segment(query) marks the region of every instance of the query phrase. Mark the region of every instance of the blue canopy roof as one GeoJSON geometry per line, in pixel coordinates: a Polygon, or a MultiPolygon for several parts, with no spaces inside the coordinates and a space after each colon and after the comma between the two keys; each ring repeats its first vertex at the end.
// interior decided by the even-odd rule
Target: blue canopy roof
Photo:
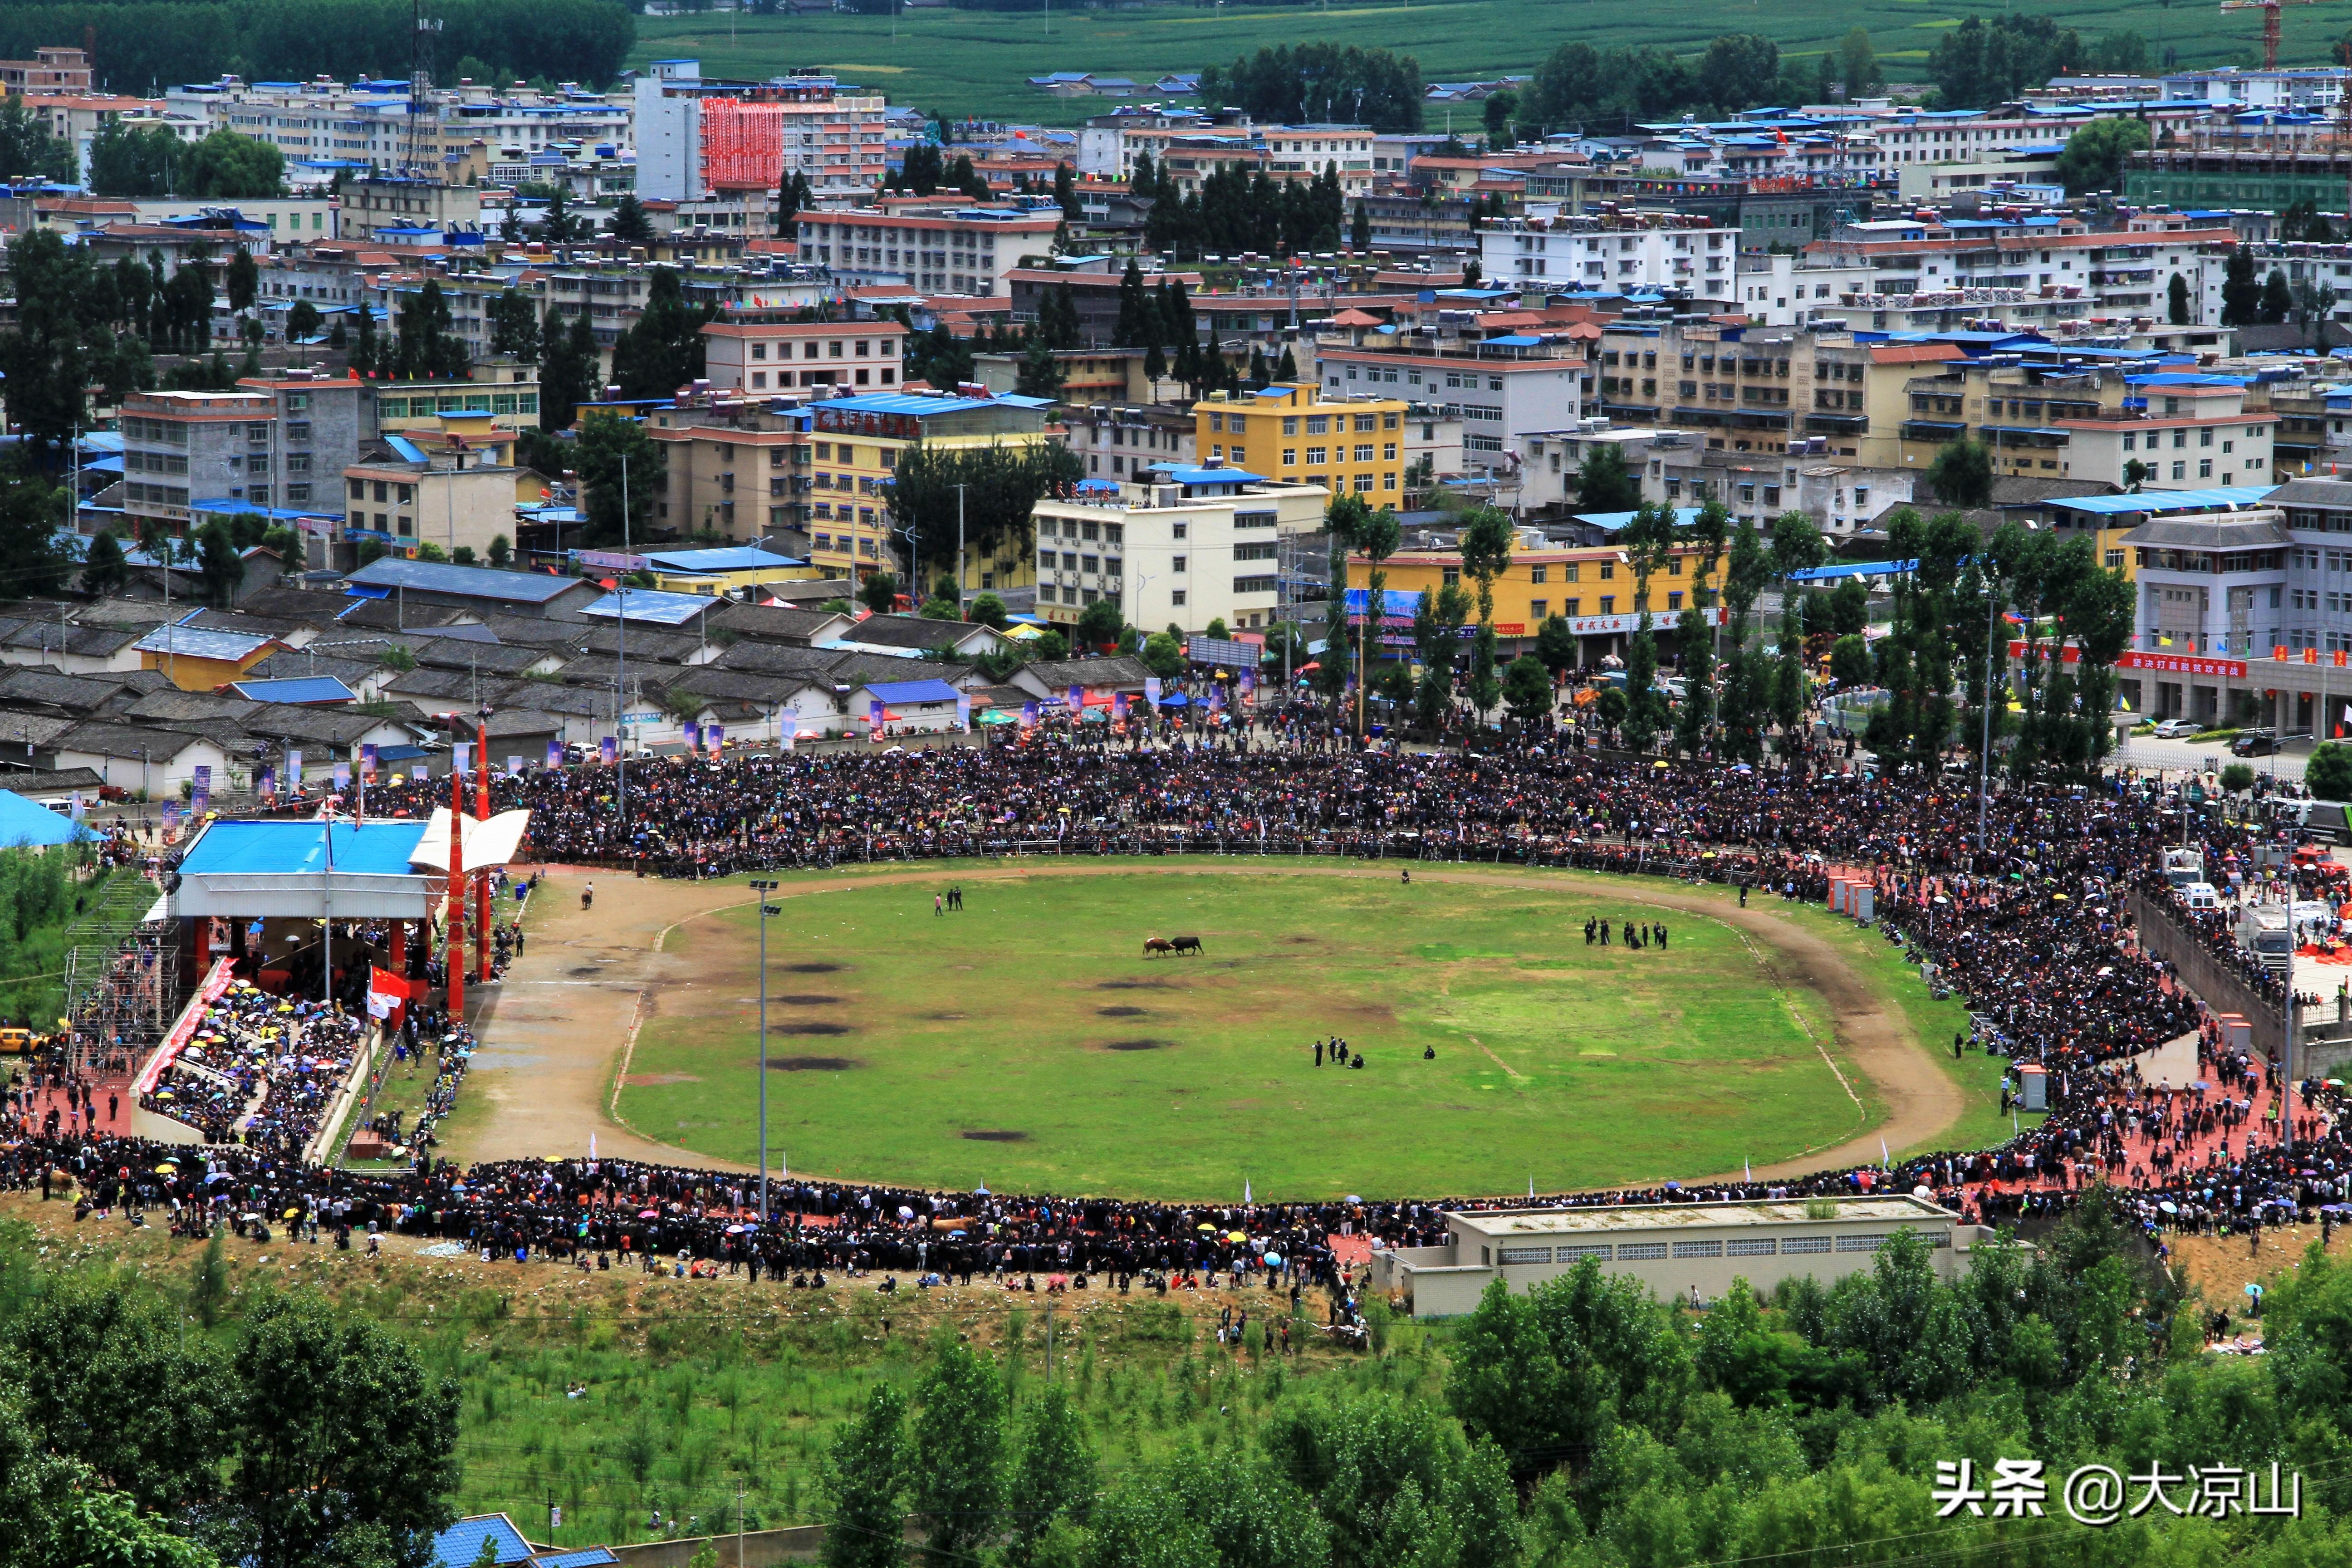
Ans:
{"type": "Polygon", "coordinates": [[[303,704],[352,703],[357,700],[356,693],[338,679],[328,677],[308,677],[233,682],[229,689],[240,698],[256,701],[303,704]]]}
{"type": "MultiPolygon", "coordinates": [[[[1628,525],[1636,514],[1631,510],[1615,512],[1601,512],[1571,514],[1574,521],[1590,525],[1609,532],[1614,532],[1628,525]]],[[[1701,508],[1677,508],[1675,513],[1675,522],[1677,527],[1688,527],[1698,517],[1701,508]]]]}
{"type": "Polygon", "coordinates": [[[625,595],[618,591],[606,594],[583,609],[582,614],[604,619],[666,626],[685,626],[698,616],[727,602],[706,595],[669,593],[632,587],[625,595]]]}
{"type": "MultiPolygon", "coordinates": [[[[213,822],[198,837],[182,862],[181,872],[189,876],[227,873],[252,875],[316,875],[326,870],[330,825],[316,821],[258,821],[231,820],[213,822]]],[[[333,870],[345,875],[413,875],[412,857],[427,826],[425,821],[403,819],[331,824],[333,870]]]]}
{"type": "Polygon", "coordinates": [[[959,695],[956,689],[945,681],[938,679],[868,683],[866,689],[871,696],[885,702],[954,702],[959,695]]]}
{"type": "Polygon", "coordinates": [[[15,792],[0,790],[0,847],[48,847],[97,837],[89,828],[15,792]]]}
{"type": "Polygon", "coordinates": [[[2105,516],[2139,514],[2156,515],[2223,510],[2260,504],[2277,487],[2258,485],[2184,490],[2146,491],[2136,494],[2077,497],[2054,500],[2047,503],[2053,509],[2105,516]]]}
{"type": "Polygon", "coordinates": [[[1791,572],[1789,575],[1790,581],[1802,582],[1833,581],[1860,576],[1903,574],[1915,571],[1918,563],[1916,559],[1899,561],[1882,561],[1848,563],[1791,572]]]}
{"type": "Polygon", "coordinates": [[[804,561],[747,546],[668,551],[648,551],[641,552],[653,566],[662,570],[679,573],[710,573],[766,570],[805,565],[804,561]]]}

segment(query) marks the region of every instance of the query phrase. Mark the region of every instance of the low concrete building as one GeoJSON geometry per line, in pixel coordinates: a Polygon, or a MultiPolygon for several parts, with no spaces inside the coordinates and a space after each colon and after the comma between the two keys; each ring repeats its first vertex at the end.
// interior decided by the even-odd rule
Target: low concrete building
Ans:
{"type": "Polygon", "coordinates": [[[1467,1314],[1491,1281],[1500,1277],[1513,1289],[1527,1290],[1569,1272],[1590,1258],[1607,1273],[1631,1275],[1661,1298],[1718,1300],[1738,1277],[1764,1294],[1786,1279],[1809,1276],[1825,1284],[1871,1266],[1874,1254],[1897,1231],[1915,1230],[1929,1247],[1939,1275],[1948,1279],[1962,1272],[1965,1250],[1988,1231],[1961,1225],[1956,1213],[1917,1197],[1890,1194],[1868,1197],[1447,1212],[1448,1238],[1444,1245],[1376,1252],[1372,1264],[1375,1288],[1404,1294],[1415,1317],[1431,1318],[1467,1314]]]}

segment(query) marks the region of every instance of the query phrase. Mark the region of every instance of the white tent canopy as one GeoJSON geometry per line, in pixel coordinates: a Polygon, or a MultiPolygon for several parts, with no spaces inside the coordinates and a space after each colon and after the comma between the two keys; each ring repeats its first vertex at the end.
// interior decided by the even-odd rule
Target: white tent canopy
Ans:
{"type": "MultiPolygon", "coordinates": [[[[462,852],[464,868],[468,870],[509,864],[517,858],[521,839],[527,830],[530,814],[526,808],[497,814],[485,820],[463,817],[462,852]]],[[[434,812],[410,857],[412,865],[446,871],[449,864],[449,809],[442,806],[434,812]]]]}

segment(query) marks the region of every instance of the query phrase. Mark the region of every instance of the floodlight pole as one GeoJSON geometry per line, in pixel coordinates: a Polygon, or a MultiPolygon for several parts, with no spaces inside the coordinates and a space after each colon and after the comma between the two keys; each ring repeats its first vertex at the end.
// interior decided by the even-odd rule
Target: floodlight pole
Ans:
{"type": "Polygon", "coordinates": [[[780,885],[775,880],[755,880],[748,884],[758,899],[759,968],[759,1142],[760,1156],[759,1215],[763,1226],[770,1216],[768,1131],[767,995],[768,984],[765,931],[766,922],[773,907],[766,902],[767,895],[780,885]]]}

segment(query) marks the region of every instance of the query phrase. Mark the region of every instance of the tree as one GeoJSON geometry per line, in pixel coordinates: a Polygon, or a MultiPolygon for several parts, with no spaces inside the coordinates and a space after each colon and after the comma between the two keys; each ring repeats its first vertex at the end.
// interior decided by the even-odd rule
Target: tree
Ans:
{"type": "Polygon", "coordinates": [[[1483,718],[1501,697],[1501,689],[1496,679],[1496,638],[1493,627],[1493,584],[1510,566],[1510,549],[1516,536],[1508,516],[1491,506],[1478,506],[1464,513],[1457,546],[1464,572],[1475,581],[1478,631],[1473,643],[1470,695],[1472,704],[1483,718]]]}
{"type": "Polygon", "coordinates": [[[1065,219],[1071,222],[1078,222],[1083,216],[1083,208],[1076,192],[1074,172],[1070,163],[1066,160],[1056,163],[1054,176],[1053,193],[1055,202],[1065,219]]]}
{"type": "Polygon", "coordinates": [[[393,374],[404,380],[453,380],[464,378],[471,359],[463,340],[456,331],[448,302],[437,278],[427,278],[419,290],[404,298],[398,310],[398,339],[393,374]]]}
{"type": "Polygon", "coordinates": [[[487,311],[491,331],[490,353],[527,361],[539,361],[542,350],[538,306],[532,298],[510,287],[488,301],[487,311]]]}
{"type": "Polygon", "coordinates": [[[119,591],[129,579],[123,550],[111,530],[102,530],[92,537],[87,548],[80,582],[84,593],[102,597],[119,591]]]}
{"type": "Polygon", "coordinates": [[[1709,43],[1694,74],[1700,99],[1730,114],[1769,102],[1774,98],[1780,77],[1779,49],[1769,39],[1755,34],[1728,34],[1717,36],[1709,43]]]}
{"type": "Polygon", "coordinates": [[[814,205],[814,186],[804,173],[794,172],[781,180],[777,198],[776,232],[779,237],[792,238],[797,237],[797,215],[814,205]]]}
{"type": "Polygon", "coordinates": [[[1020,395],[1047,399],[1059,399],[1065,381],[1065,374],[1045,337],[1033,334],[1029,339],[1016,374],[1015,392],[1020,395]]]}
{"type": "Polygon", "coordinates": [[[1848,100],[1867,94],[1883,85],[1884,78],[1875,58],[1871,37],[1866,29],[1857,26],[1847,33],[1838,47],[1837,57],[1840,79],[1848,100]]]}
{"type": "Polygon", "coordinates": [[[65,492],[37,473],[0,473],[0,602],[46,596],[62,592],[70,578],[70,564],[57,542],[58,532],[68,521],[69,503],[65,492]]]}
{"type": "Polygon", "coordinates": [[[1415,652],[1422,669],[1416,695],[1415,726],[1433,735],[1445,728],[1452,712],[1454,671],[1459,647],[1458,630],[1468,621],[1473,603],[1458,584],[1444,584],[1433,593],[1425,589],[1416,598],[1413,629],[1415,652]]]}
{"type": "Polygon", "coordinates": [[[540,429],[551,432],[568,428],[573,422],[576,407],[595,396],[600,357],[585,309],[571,317],[568,329],[556,322],[542,336],[540,356],[540,429]]]}
{"type": "Polygon", "coordinates": [[[703,375],[706,356],[700,329],[715,316],[715,307],[687,305],[678,271],[671,267],[660,267],[650,269],[646,300],[636,323],[622,334],[613,349],[612,379],[620,384],[624,399],[667,399],[703,375]]]}
{"type": "Polygon", "coordinates": [[[1083,610],[1075,627],[1073,640],[1079,647],[1097,649],[1116,645],[1124,623],[1118,601],[1112,599],[1099,599],[1083,610]]]}
{"type": "Polygon", "coordinates": [[[1983,442],[1964,438],[1942,446],[1931,465],[1928,477],[1937,497],[1943,504],[1965,510],[1983,509],[1990,504],[1994,470],[1991,451],[1983,442]]]}
{"type": "MultiPolygon", "coordinates": [[[[1371,247],[1371,226],[1366,202],[1360,197],[1353,209],[1349,229],[1349,248],[1359,254],[1368,252],[1371,247]]],[[[1286,358],[1289,352],[1286,346],[1285,353],[1286,358]]]]}
{"type": "Polygon", "coordinates": [[[2221,326],[2242,326],[2257,324],[2263,302],[2263,286],[2257,279],[2254,258],[2247,246],[2234,245],[2225,263],[2224,279],[2221,287],[2221,326]]]}
{"type": "Polygon", "coordinates": [[[2168,310],[2168,324],[2185,327],[2195,323],[2191,308],[2189,285],[2184,276],[2176,272],[2170,277],[2167,290],[2168,310]]]}
{"type": "Polygon", "coordinates": [[[306,342],[316,337],[319,331],[321,319],[317,308],[310,300],[297,300],[289,309],[285,335],[289,342],[306,342]]]}
{"type": "Polygon", "coordinates": [[[2278,325],[2285,322],[2294,308],[2294,295],[2283,270],[2273,268],[2265,278],[2257,310],[2259,324],[2278,325]]]}
{"type": "MultiPolygon", "coordinates": [[[[2242,795],[2252,790],[2256,781],[2256,774],[2252,767],[2245,763],[2238,762],[2227,764],[2221,769],[2217,780],[2223,790],[2234,795],[2242,795]]],[[[2345,782],[2352,783],[2352,773],[2347,773],[2345,782]]]]}
{"type": "Polygon", "coordinates": [[[960,1341],[942,1338],[936,1345],[932,1364],[919,1384],[909,1470],[909,1505],[928,1521],[927,1556],[935,1568],[952,1568],[994,1538],[1005,1502],[1004,1450],[1005,1385],[993,1363],[960,1341]]]}
{"type": "Polygon", "coordinates": [[[1513,716],[1525,724],[1532,724],[1550,713],[1553,689],[1550,674],[1542,660],[1532,654],[1521,654],[1506,668],[1502,681],[1503,695],[1513,716]]]}
{"type": "Polygon", "coordinates": [[[383,1327],[361,1318],[339,1317],[321,1298],[307,1293],[259,1299],[247,1308],[247,1329],[231,1360],[235,1386],[228,1416],[229,1462],[224,1485],[223,1557],[264,1568],[305,1568],[320,1562],[341,1561],[370,1539],[394,1562],[421,1562],[430,1557],[430,1538],[455,1519],[447,1500],[457,1486],[457,1390],[454,1379],[428,1377],[413,1349],[383,1327]]]}
{"type": "Polygon", "coordinates": [[[586,540],[593,544],[612,544],[644,537],[637,526],[663,482],[665,453],[638,421],[607,411],[596,410],[582,420],[575,450],[575,465],[587,519],[586,540]],[[627,490],[625,520],[622,491],[625,458],[627,490]]]}
{"type": "Polygon", "coordinates": [[[1084,475],[1079,457],[1056,442],[956,448],[918,444],[900,454],[891,487],[890,511],[898,525],[911,532],[922,555],[918,566],[926,574],[958,571],[956,551],[960,535],[971,556],[983,560],[1009,552],[1027,553],[1034,545],[1034,506],[1047,495],[1066,494],[1084,475]]]}
{"type": "Polygon", "coordinates": [[[876,1384],[861,1417],[840,1426],[820,1470],[820,1486],[829,1504],[828,1531],[821,1552],[824,1568],[898,1568],[904,1560],[901,1499],[910,1479],[911,1459],[905,1432],[906,1395],[887,1380],[876,1384]]]}
{"type": "Polygon", "coordinates": [[[43,119],[32,110],[28,99],[20,95],[0,98],[0,179],[30,179],[71,180],[76,171],[72,148],[62,139],[51,135],[43,119]]]}
{"type": "Polygon", "coordinates": [[[185,148],[184,169],[176,180],[180,195],[205,198],[260,199],[280,196],[283,187],[284,154],[274,143],[220,128],[185,148]]]}
{"type": "Polygon", "coordinates": [[[1327,121],[1341,117],[1387,133],[1420,131],[1425,90],[1418,60],[1377,48],[1369,49],[1317,42],[1262,48],[1254,56],[1236,59],[1230,68],[1209,67],[1203,73],[1199,92],[1202,101],[1239,106],[1262,123],[1327,121]]]}
{"type": "Polygon", "coordinates": [[[225,526],[218,520],[206,523],[197,533],[200,583],[203,595],[215,608],[226,608],[232,603],[245,575],[245,566],[236,547],[225,526]]]}
{"type": "Polygon", "coordinates": [[[613,238],[625,245],[642,246],[651,245],[656,237],[655,228],[643,205],[633,191],[624,192],[618,199],[608,228],[613,238]]]}
{"type": "Polygon", "coordinates": [[[1577,505],[1579,511],[1605,513],[1632,510],[1642,502],[1638,479],[1630,473],[1622,448],[1614,443],[1596,444],[1579,467],[1577,478],[1577,505]]]}
{"type": "Polygon", "coordinates": [[[2137,119],[2117,116],[2098,118],[2079,126],[2071,133],[2055,168],[2069,195],[2081,195],[2095,191],[2121,192],[2125,163],[2129,153],[2148,149],[2151,139],[2147,123],[2137,119]]]}
{"type": "Polygon", "coordinates": [[[1055,1384],[1034,1402],[1024,1427],[1010,1491],[1011,1539],[1004,1554],[1013,1568],[1031,1568],[1037,1559],[1039,1543],[1056,1523],[1084,1524],[1092,1510],[1096,1487],[1095,1463],[1082,1419],[1062,1384],[1055,1384]]]}
{"type": "Polygon", "coordinates": [[[229,306],[232,311],[240,313],[252,310],[258,289],[258,268],[249,250],[239,245],[226,269],[224,280],[229,306]]]}
{"type": "Polygon", "coordinates": [[[1868,645],[1863,634],[1854,633],[1840,637],[1832,646],[1831,658],[1831,674],[1842,688],[1850,689],[1870,685],[1872,676],[1872,662],[1868,645]]]}
{"type": "MultiPolygon", "coordinates": [[[[152,363],[140,338],[121,330],[123,303],[110,274],[101,276],[83,247],[67,247],[58,234],[30,226],[8,244],[7,268],[16,302],[16,325],[0,336],[0,378],[5,378],[8,417],[17,429],[37,445],[58,448],[89,420],[88,393],[92,386],[105,386],[112,401],[145,386],[152,380],[152,363]]],[[[213,300],[199,266],[184,265],[181,275],[202,286],[202,319],[208,324],[213,300]]]]}
{"type": "Polygon", "coordinates": [[[508,536],[502,533],[494,534],[488,546],[488,565],[494,570],[506,570],[510,566],[512,560],[512,545],[508,536]]]}
{"type": "Polygon", "coordinates": [[[1148,671],[1164,679],[1173,679],[1183,674],[1188,663],[1183,645],[1178,637],[1164,631],[1153,634],[1145,640],[1139,657],[1148,671]]]}
{"type": "Polygon", "coordinates": [[[2305,765],[2305,781],[2315,797],[2336,802],[2352,802],[2352,746],[2332,741],[2323,741],[2314,747],[2305,765]]]}
{"type": "Polygon", "coordinates": [[[895,609],[898,589],[895,574],[884,572],[876,572],[867,575],[859,586],[858,599],[873,614],[889,614],[895,609]]]}
{"type": "Polygon", "coordinates": [[[1580,660],[1580,651],[1577,638],[1564,617],[1556,614],[1548,616],[1538,627],[1534,655],[1551,674],[1559,677],[1578,667],[1580,660]]]}
{"type": "Polygon", "coordinates": [[[2324,347],[2321,340],[2323,326],[2332,319],[2338,296],[2332,284],[2305,279],[2293,285],[2292,318],[2298,328],[2315,346],[2324,347]]]}

